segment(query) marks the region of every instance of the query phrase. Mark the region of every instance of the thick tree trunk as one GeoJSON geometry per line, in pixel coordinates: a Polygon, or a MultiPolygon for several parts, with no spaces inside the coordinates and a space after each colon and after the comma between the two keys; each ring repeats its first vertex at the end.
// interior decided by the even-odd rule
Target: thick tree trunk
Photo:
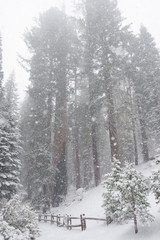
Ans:
{"type": "Polygon", "coordinates": [[[96,128],[96,124],[94,121],[97,110],[95,106],[94,107],[93,102],[97,96],[96,94],[97,92],[96,80],[93,72],[94,70],[94,66],[93,59],[94,61],[95,43],[95,37],[94,28],[92,25],[93,12],[94,8],[92,10],[91,7],[91,3],[87,0],[85,4],[86,10],[86,37],[87,35],[86,44],[86,70],[89,83],[89,93],[90,107],[91,129],[92,149],[93,159],[94,171],[95,185],[97,186],[100,182],[100,172],[98,155],[97,144],[96,128]]]}
{"type": "MultiPolygon", "coordinates": [[[[77,130],[76,132],[75,141],[75,145],[76,157],[75,155],[76,159],[75,163],[76,177],[76,189],[80,188],[81,187],[80,172],[80,166],[79,151],[78,136],[78,129],[75,130],[77,130]]],[[[76,127],[77,129],[77,126],[76,127]]]]}
{"type": "MultiPolygon", "coordinates": [[[[93,160],[94,172],[95,184],[97,187],[100,182],[100,169],[98,155],[97,143],[97,139],[96,126],[97,126],[96,121],[97,121],[96,116],[96,109],[94,105],[93,104],[94,98],[96,97],[95,93],[96,89],[93,89],[93,86],[91,86],[91,80],[90,78],[89,93],[90,101],[90,105],[93,105],[90,107],[90,111],[91,127],[91,131],[92,147],[93,160]]],[[[93,78],[92,79],[93,81],[93,78]]]]}
{"type": "MultiPolygon", "coordinates": [[[[47,120],[48,120],[47,124],[48,132],[47,130],[48,138],[48,142],[50,158],[50,165],[52,168],[53,160],[53,148],[52,150],[53,144],[53,111],[53,88],[52,81],[53,83],[52,68],[53,70],[52,61],[54,60],[50,60],[50,68],[51,70],[49,75],[48,88],[49,89],[47,103],[48,110],[47,113],[47,120]]],[[[49,204],[51,208],[52,205],[53,197],[54,187],[54,183],[52,182],[48,182],[48,188],[47,196],[49,200],[49,204]]]]}
{"type": "MultiPolygon", "coordinates": [[[[96,118],[97,110],[93,103],[93,102],[97,96],[96,93],[97,90],[95,85],[93,84],[94,82],[94,77],[91,71],[93,70],[90,70],[88,74],[89,78],[89,91],[90,107],[91,105],[90,110],[91,128],[91,132],[92,146],[93,162],[94,168],[94,172],[95,184],[97,187],[100,182],[100,169],[98,156],[97,141],[97,137],[96,128],[97,124],[96,123],[97,119],[96,118]]],[[[91,63],[90,64],[91,66],[91,63]]]]}
{"type": "Polygon", "coordinates": [[[133,134],[134,146],[135,160],[135,165],[138,165],[138,156],[137,143],[136,135],[135,124],[133,117],[132,118],[132,122],[133,134]]]}
{"type": "Polygon", "coordinates": [[[142,141],[142,151],[144,162],[145,162],[149,161],[149,157],[148,144],[148,139],[146,129],[146,124],[145,120],[144,120],[142,115],[141,106],[138,100],[137,102],[139,117],[140,126],[142,141]]]}
{"type": "Polygon", "coordinates": [[[79,148],[79,138],[78,121],[78,115],[77,117],[78,112],[78,108],[77,91],[78,90],[77,83],[78,79],[77,78],[77,73],[76,68],[74,72],[75,78],[75,116],[74,114],[75,120],[75,137],[74,135],[75,141],[75,153],[76,151],[75,158],[75,166],[76,182],[76,189],[80,188],[81,186],[81,182],[80,169],[80,165],[79,148]]]}
{"type": "Polygon", "coordinates": [[[91,128],[92,134],[92,146],[93,156],[94,170],[95,180],[95,184],[97,187],[100,182],[100,168],[98,159],[97,144],[96,128],[96,125],[93,121],[92,126],[92,130],[91,128]]]}
{"type": "Polygon", "coordinates": [[[102,34],[102,46],[103,52],[102,59],[103,69],[104,87],[105,92],[107,100],[108,108],[108,113],[107,111],[108,117],[109,136],[111,152],[111,160],[112,162],[116,159],[120,161],[120,155],[118,137],[117,126],[115,116],[114,102],[113,91],[113,86],[112,81],[114,81],[111,76],[110,71],[108,68],[108,72],[105,67],[106,66],[108,65],[108,60],[105,54],[106,52],[106,40],[104,36],[102,34]]]}
{"type": "Polygon", "coordinates": [[[67,177],[66,156],[66,79],[65,70],[61,69],[61,71],[58,76],[57,85],[56,103],[55,114],[54,138],[54,147],[53,151],[54,161],[54,165],[57,169],[56,170],[55,182],[54,191],[54,198],[53,202],[54,205],[58,205],[63,199],[61,198],[66,195],[67,189],[67,177]]]}
{"type": "Polygon", "coordinates": [[[114,161],[114,159],[120,160],[119,149],[118,137],[117,130],[116,122],[115,117],[114,105],[112,93],[112,89],[109,89],[109,93],[107,93],[108,99],[107,97],[108,105],[108,117],[109,133],[110,142],[111,154],[111,160],[114,161]]]}
{"type": "Polygon", "coordinates": [[[132,127],[133,135],[134,147],[134,151],[135,157],[134,155],[135,159],[135,165],[138,165],[138,152],[137,143],[136,132],[136,128],[134,114],[134,104],[132,96],[132,89],[130,81],[128,81],[129,85],[129,92],[130,100],[131,108],[131,112],[132,116],[131,114],[132,127]]]}
{"type": "Polygon", "coordinates": [[[142,151],[144,162],[145,162],[149,161],[149,157],[148,146],[148,139],[145,126],[145,121],[142,119],[140,119],[140,125],[142,140],[142,151]]]}

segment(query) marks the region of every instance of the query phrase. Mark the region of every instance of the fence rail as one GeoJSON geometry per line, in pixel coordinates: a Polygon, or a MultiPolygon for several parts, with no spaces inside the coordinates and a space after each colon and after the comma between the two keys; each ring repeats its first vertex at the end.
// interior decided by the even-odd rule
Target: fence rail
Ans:
{"type": "Polygon", "coordinates": [[[106,222],[107,225],[109,225],[112,221],[110,217],[104,218],[98,218],[86,217],[85,214],[81,214],[80,217],[74,217],[70,215],[63,215],[63,216],[59,214],[58,215],[50,214],[39,214],[38,217],[38,221],[40,222],[42,221],[47,222],[51,222],[51,224],[55,224],[60,227],[65,227],[70,230],[72,230],[72,228],[81,228],[82,231],[86,230],[87,224],[86,226],[86,221],[91,220],[102,221],[106,222]],[[73,221],[75,220],[79,220],[79,223],[75,224],[75,222],[73,225],[73,221]]]}

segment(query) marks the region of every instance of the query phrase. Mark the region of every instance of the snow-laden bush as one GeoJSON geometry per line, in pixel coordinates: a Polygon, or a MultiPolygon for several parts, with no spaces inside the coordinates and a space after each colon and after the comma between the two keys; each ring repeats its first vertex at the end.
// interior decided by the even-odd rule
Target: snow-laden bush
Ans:
{"type": "Polygon", "coordinates": [[[137,219],[143,223],[149,222],[153,220],[153,216],[149,213],[149,209],[150,205],[147,198],[150,188],[149,179],[145,178],[140,172],[137,172],[131,164],[128,164],[123,168],[120,167],[120,163],[117,161],[113,163],[112,172],[107,175],[107,178],[104,184],[106,191],[103,195],[104,199],[104,203],[103,205],[106,211],[106,215],[111,217],[115,222],[121,222],[130,220],[134,220],[135,232],[136,234],[138,231],[137,219]]]}
{"type": "Polygon", "coordinates": [[[4,239],[9,240],[17,239],[30,240],[35,239],[36,235],[37,237],[39,232],[38,227],[38,223],[36,217],[36,215],[31,209],[28,205],[23,205],[20,200],[18,196],[17,195],[7,203],[2,212],[3,218],[2,222],[1,220],[0,233],[3,235],[4,239]]]}
{"type": "Polygon", "coordinates": [[[29,237],[29,231],[27,231],[23,233],[18,229],[14,228],[14,227],[9,225],[6,221],[1,220],[0,223],[0,232],[2,236],[3,236],[5,240],[27,240],[31,239],[29,237]]]}

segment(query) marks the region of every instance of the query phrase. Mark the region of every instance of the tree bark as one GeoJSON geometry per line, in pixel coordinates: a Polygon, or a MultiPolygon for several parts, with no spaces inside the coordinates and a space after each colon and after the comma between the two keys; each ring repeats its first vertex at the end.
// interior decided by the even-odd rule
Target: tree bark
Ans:
{"type": "Polygon", "coordinates": [[[96,116],[97,110],[93,102],[97,96],[96,94],[97,92],[97,87],[95,83],[96,83],[97,79],[95,79],[93,63],[95,50],[95,30],[93,25],[92,24],[94,13],[94,4],[95,3],[91,4],[91,1],[86,1],[85,5],[86,9],[86,58],[86,71],[88,79],[89,87],[90,114],[91,124],[91,130],[92,150],[93,157],[94,173],[95,183],[96,187],[99,184],[100,180],[100,172],[98,155],[97,144],[96,125],[95,120],[96,122],[96,116]]]}
{"type": "Polygon", "coordinates": [[[109,89],[109,92],[107,94],[108,98],[107,96],[108,106],[108,117],[109,133],[110,142],[111,154],[111,160],[114,161],[114,159],[120,160],[119,149],[118,137],[117,130],[116,122],[115,117],[114,104],[113,102],[112,89],[109,89]]]}
{"type": "Polygon", "coordinates": [[[146,129],[146,124],[145,120],[144,120],[142,115],[141,106],[138,100],[137,99],[137,103],[139,116],[140,127],[142,140],[142,151],[144,162],[145,162],[149,161],[149,157],[148,144],[148,139],[146,129]]]}
{"type": "Polygon", "coordinates": [[[132,121],[133,135],[134,145],[135,159],[135,165],[138,165],[138,156],[137,143],[136,135],[135,126],[135,122],[132,116],[132,121]]]}
{"type": "Polygon", "coordinates": [[[135,234],[138,233],[137,218],[136,214],[134,214],[134,222],[135,230],[135,234]]]}
{"type": "Polygon", "coordinates": [[[78,141],[78,137],[76,134],[75,139],[76,137],[75,142],[76,156],[76,162],[75,166],[76,170],[76,189],[80,188],[81,187],[80,174],[80,165],[79,152],[78,141]]]}
{"type": "Polygon", "coordinates": [[[132,125],[133,137],[134,145],[135,161],[135,165],[138,165],[138,150],[137,145],[136,132],[135,119],[133,115],[134,115],[133,104],[133,100],[131,90],[131,84],[129,80],[129,92],[131,107],[131,115],[132,113],[131,117],[132,125]]]}
{"type": "Polygon", "coordinates": [[[94,170],[95,180],[95,184],[97,187],[100,182],[100,174],[99,163],[98,159],[97,144],[96,129],[96,125],[93,121],[92,126],[92,146],[93,156],[94,170]]]}
{"type": "Polygon", "coordinates": [[[57,206],[58,205],[60,200],[60,196],[64,196],[66,194],[67,182],[67,177],[66,156],[66,106],[66,78],[65,69],[61,69],[57,78],[57,90],[56,99],[55,116],[54,137],[54,145],[53,149],[54,163],[53,163],[56,168],[56,173],[54,191],[54,198],[53,202],[55,202],[57,206]]]}
{"type": "Polygon", "coordinates": [[[75,137],[74,135],[75,141],[75,152],[76,150],[75,159],[75,165],[76,181],[76,189],[80,188],[81,186],[81,181],[80,170],[80,166],[79,149],[79,138],[78,121],[78,115],[77,117],[78,111],[77,113],[78,109],[78,105],[77,94],[78,87],[77,89],[77,84],[78,78],[77,80],[77,75],[76,68],[74,72],[75,78],[75,115],[74,113],[75,121],[75,137]]]}

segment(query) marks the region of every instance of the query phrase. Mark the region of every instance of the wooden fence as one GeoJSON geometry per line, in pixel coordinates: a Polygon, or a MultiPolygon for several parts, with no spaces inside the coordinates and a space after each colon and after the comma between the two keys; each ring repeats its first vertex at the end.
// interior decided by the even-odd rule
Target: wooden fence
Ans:
{"type": "Polygon", "coordinates": [[[38,217],[39,222],[43,221],[44,222],[51,222],[51,224],[55,224],[60,227],[65,227],[70,230],[72,230],[74,228],[81,228],[82,231],[86,230],[87,224],[86,226],[86,221],[91,220],[102,221],[106,222],[107,225],[109,225],[112,221],[110,217],[104,218],[96,218],[86,217],[85,214],[81,214],[80,217],[73,217],[70,215],[65,215],[63,216],[59,214],[58,215],[50,214],[39,214],[38,217]],[[75,223],[75,219],[76,220],[79,220],[79,222],[77,225],[77,221],[76,221],[76,225],[75,223]]]}

